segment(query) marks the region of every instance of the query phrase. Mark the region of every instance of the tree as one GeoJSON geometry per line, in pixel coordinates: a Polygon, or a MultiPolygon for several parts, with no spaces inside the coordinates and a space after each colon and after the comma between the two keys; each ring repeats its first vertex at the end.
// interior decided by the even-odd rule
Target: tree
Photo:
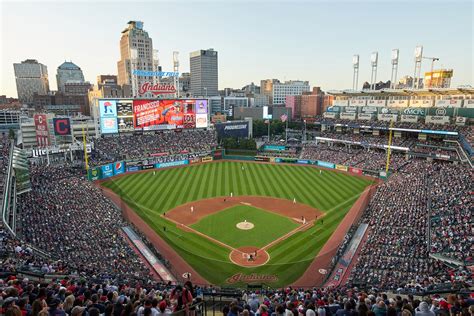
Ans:
{"type": "Polygon", "coordinates": [[[14,130],[10,128],[9,131],[9,137],[10,139],[14,139],[15,138],[15,134],[14,130]]]}

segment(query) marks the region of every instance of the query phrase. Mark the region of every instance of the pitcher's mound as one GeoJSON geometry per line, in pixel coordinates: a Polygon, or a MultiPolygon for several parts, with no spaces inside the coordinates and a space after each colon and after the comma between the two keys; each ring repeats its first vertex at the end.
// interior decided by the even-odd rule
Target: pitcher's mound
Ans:
{"type": "Polygon", "coordinates": [[[250,222],[246,222],[246,221],[244,222],[240,222],[236,224],[236,227],[242,230],[249,230],[253,228],[254,228],[254,224],[250,222]]]}
{"type": "Polygon", "coordinates": [[[247,267],[253,267],[260,266],[265,264],[269,261],[270,257],[268,253],[264,250],[260,250],[259,248],[250,246],[248,247],[241,247],[237,249],[232,251],[229,255],[230,260],[235,264],[240,266],[247,267]],[[255,251],[257,251],[257,256],[255,256],[255,251]],[[249,257],[252,255],[252,258],[249,257]]]}

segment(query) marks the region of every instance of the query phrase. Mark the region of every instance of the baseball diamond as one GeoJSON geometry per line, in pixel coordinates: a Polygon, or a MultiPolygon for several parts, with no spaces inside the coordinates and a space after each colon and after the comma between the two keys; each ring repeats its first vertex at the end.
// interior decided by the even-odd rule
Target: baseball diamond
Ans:
{"type": "MultiPolygon", "coordinates": [[[[238,284],[232,276],[240,273],[245,280],[245,275],[257,274],[263,276],[271,286],[283,286],[296,282],[309,267],[313,267],[317,255],[365,189],[373,183],[372,179],[331,171],[320,172],[318,168],[310,167],[247,162],[221,161],[167,169],[154,172],[145,172],[126,175],[111,179],[101,184],[109,194],[113,192],[143,220],[143,224],[152,228],[155,234],[189,265],[195,275],[212,284],[227,285],[231,279],[233,284],[238,284]],[[255,226],[249,230],[237,229],[236,224],[247,221],[255,226]]],[[[329,246],[335,249],[338,244],[329,246]]],[[[174,258],[168,258],[172,263],[174,258]]]]}

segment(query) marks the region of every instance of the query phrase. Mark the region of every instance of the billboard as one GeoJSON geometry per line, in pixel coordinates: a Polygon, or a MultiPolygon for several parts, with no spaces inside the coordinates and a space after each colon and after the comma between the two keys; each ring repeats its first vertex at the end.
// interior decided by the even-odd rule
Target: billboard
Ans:
{"type": "Polygon", "coordinates": [[[101,179],[100,174],[100,167],[95,167],[88,169],[88,179],[91,181],[93,181],[101,179]]]}
{"type": "Polygon", "coordinates": [[[125,173],[125,163],[123,161],[119,161],[114,163],[113,164],[113,175],[117,175],[125,173]]]}
{"type": "Polygon", "coordinates": [[[181,99],[171,99],[167,100],[133,100],[133,122],[135,130],[157,130],[183,128],[196,128],[196,109],[198,110],[199,116],[199,127],[207,127],[208,123],[208,107],[207,100],[181,99]]]}
{"type": "Polygon", "coordinates": [[[133,121],[133,105],[132,100],[117,100],[116,106],[117,108],[117,120],[118,132],[123,132],[132,131],[134,130],[133,121]]]}
{"type": "Polygon", "coordinates": [[[57,136],[67,136],[71,135],[71,128],[70,119],[68,118],[53,118],[54,134],[57,136]]]}
{"type": "Polygon", "coordinates": [[[181,161],[176,161],[160,163],[157,163],[153,166],[158,169],[162,168],[166,168],[171,167],[180,166],[189,164],[189,160],[179,160],[181,161]]]}
{"type": "Polygon", "coordinates": [[[48,128],[47,123],[47,118],[45,114],[35,114],[34,117],[34,121],[36,133],[36,140],[39,148],[40,147],[46,147],[50,145],[49,138],[48,128]]]}
{"type": "Polygon", "coordinates": [[[99,100],[99,105],[100,123],[101,133],[104,134],[114,133],[118,133],[117,114],[117,100],[99,100]]]}
{"type": "Polygon", "coordinates": [[[264,120],[267,119],[271,120],[273,117],[271,116],[273,116],[271,112],[272,112],[272,108],[270,108],[267,106],[263,106],[263,113],[262,117],[264,120]]]}
{"type": "Polygon", "coordinates": [[[322,167],[334,169],[334,164],[332,163],[321,161],[317,161],[317,165],[322,167]]]}
{"type": "Polygon", "coordinates": [[[195,105],[196,120],[195,127],[198,128],[205,128],[209,125],[208,118],[208,104],[207,100],[196,100],[195,105]]]}
{"type": "Polygon", "coordinates": [[[102,178],[106,178],[111,177],[114,175],[113,172],[113,165],[112,163],[110,164],[104,165],[99,168],[101,168],[101,172],[102,178]]]}
{"type": "Polygon", "coordinates": [[[229,122],[221,123],[216,123],[215,126],[217,133],[219,138],[233,137],[238,138],[247,138],[249,134],[249,122],[247,121],[233,121],[229,122]]]}

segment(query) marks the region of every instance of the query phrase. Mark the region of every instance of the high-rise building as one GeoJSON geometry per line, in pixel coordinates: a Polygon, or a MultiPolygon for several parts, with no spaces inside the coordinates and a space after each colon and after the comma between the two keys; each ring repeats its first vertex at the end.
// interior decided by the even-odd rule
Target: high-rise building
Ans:
{"type": "Polygon", "coordinates": [[[149,72],[155,71],[155,66],[158,67],[157,56],[154,59],[152,38],[149,37],[148,33],[143,28],[143,22],[139,21],[129,21],[126,29],[122,31],[122,35],[120,41],[120,53],[121,59],[117,62],[118,70],[118,85],[130,85],[137,90],[143,83],[155,80],[157,79],[152,76],[137,76],[133,75],[133,70],[151,71],[149,72]]]}
{"type": "Polygon", "coordinates": [[[275,83],[279,83],[281,82],[277,79],[268,79],[264,80],[261,80],[260,91],[261,94],[266,95],[269,97],[269,103],[272,104],[273,104],[273,86],[275,83]]]}
{"type": "Polygon", "coordinates": [[[191,88],[191,94],[196,97],[199,96],[215,96],[219,95],[218,90],[218,53],[212,49],[206,50],[199,50],[191,53],[190,56],[191,88]]]}
{"type": "Polygon", "coordinates": [[[58,91],[65,92],[65,83],[84,83],[84,76],[81,68],[74,64],[75,63],[65,61],[64,63],[60,65],[57,69],[57,76],[56,74],[57,81],[58,91]]]}
{"type": "Polygon", "coordinates": [[[36,60],[30,59],[25,60],[20,63],[14,63],[14,70],[16,81],[18,97],[19,101],[23,103],[31,104],[33,101],[33,95],[36,93],[42,95],[46,95],[49,91],[49,84],[48,77],[47,66],[40,63],[36,60]]]}
{"type": "Polygon", "coordinates": [[[323,106],[324,96],[323,92],[321,91],[319,87],[314,87],[312,92],[304,92],[300,95],[292,95],[286,96],[285,106],[292,109],[292,119],[296,118],[313,117],[317,116],[322,114],[323,110],[323,106]]]}
{"type": "Polygon", "coordinates": [[[283,83],[273,83],[273,104],[285,104],[286,96],[297,95],[301,95],[305,92],[309,92],[310,90],[309,81],[287,81],[283,83]]]}

